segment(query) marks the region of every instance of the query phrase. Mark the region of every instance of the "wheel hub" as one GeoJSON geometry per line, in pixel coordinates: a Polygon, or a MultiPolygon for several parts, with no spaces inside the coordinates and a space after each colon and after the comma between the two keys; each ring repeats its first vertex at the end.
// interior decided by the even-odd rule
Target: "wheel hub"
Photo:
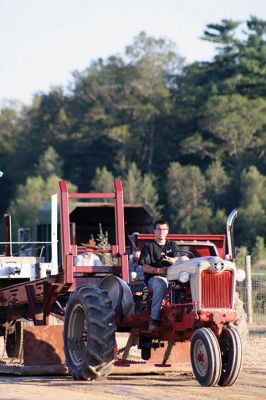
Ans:
{"type": "Polygon", "coordinates": [[[196,343],[195,350],[195,358],[197,361],[197,368],[199,373],[203,376],[207,373],[209,365],[208,364],[208,359],[206,349],[203,343],[204,342],[199,341],[196,343]]]}
{"type": "Polygon", "coordinates": [[[88,336],[87,338],[86,319],[85,314],[83,309],[80,305],[76,305],[73,310],[73,312],[71,316],[71,320],[69,325],[68,340],[69,349],[71,350],[70,355],[73,363],[77,365],[82,363],[86,349],[87,342],[88,336]]]}

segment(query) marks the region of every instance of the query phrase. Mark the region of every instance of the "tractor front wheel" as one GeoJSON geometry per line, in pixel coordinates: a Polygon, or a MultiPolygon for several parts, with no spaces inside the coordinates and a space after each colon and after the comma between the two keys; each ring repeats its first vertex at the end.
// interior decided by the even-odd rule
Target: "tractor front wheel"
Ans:
{"type": "Polygon", "coordinates": [[[75,380],[94,380],[108,376],[110,374],[114,357],[115,339],[115,333],[116,329],[114,321],[114,314],[111,301],[106,292],[96,286],[90,285],[86,285],[78,288],[72,293],[67,304],[64,322],[64,349],[66,358],[66,362],[70,373],[75,380]]]}
{"type": "Polygon", "coordinates": [[[224,328],[221,337],[220,345],[222,360],[222,370],[220,379],[218,383],[221,386],[229,386],[233,384],[236,380],[240,372],[242,363],[242,346],[240,336],[237,330],[233,328],[224,328]]]}
{"type": "Polygon", "coordinates": [[[191,341],[190,353],[192,366],[195,377],[199,383],[203,386],[213,386],[217,384],[220,378],[221,374],[221,354],[218,341],[214,333],[210,329],[204,328],[200,328],[195,331],[192,336],[191,341]]]}

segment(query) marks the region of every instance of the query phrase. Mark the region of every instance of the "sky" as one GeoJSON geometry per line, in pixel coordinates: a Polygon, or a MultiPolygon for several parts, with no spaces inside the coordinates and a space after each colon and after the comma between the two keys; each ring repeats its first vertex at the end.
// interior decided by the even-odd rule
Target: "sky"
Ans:
{"type": "Polygon", "coordinates": [[[123,55],[126,46],[132,44],[134,39],[142,30],[153,37],[170,39],[175,42],[181,56],[185,57],[187,62],[209,60],[215,55],[214,46],[200,39],[207,24],[220,22],[225,18],[244,22],[252,15],[266,20],[266,0],[0,0],[0,108],[10,100],[18,100],[25,104],[31,104],[33,98],[36,93],[47,93],[55,86],[67,87],[72,82],[72,72],[77,71],[82,72],[94,60],[116,54],[123,55]]]}

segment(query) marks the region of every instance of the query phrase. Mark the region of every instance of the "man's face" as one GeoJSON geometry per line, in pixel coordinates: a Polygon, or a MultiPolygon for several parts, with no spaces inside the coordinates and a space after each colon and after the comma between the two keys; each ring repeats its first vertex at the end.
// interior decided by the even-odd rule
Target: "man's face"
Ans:
{"type": "Polygon", "coordinates": [[[157,224],[154,231],[155,235],[155,239],[157,239],[161,240],[166,239],[166,237],[168,233],[169,229],[167,224],[157,224]]]}
{"type": "Polygon", "coordinates": [[[137,250],[137,251],[134,252],[133,259],[134,262],[137,262],[140,256],[141,252],[137,250]]]}
{"type": "Polygon", "coordinates": [[[86,250],[85,248],[86,255],[89,257],[91,257],[92,254],[92,250],[87,248],[86,250]]]}

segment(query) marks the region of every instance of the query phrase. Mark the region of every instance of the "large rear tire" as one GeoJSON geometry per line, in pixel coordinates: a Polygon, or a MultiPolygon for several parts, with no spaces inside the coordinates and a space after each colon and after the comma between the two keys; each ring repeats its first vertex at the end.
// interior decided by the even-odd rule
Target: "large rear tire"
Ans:
{"type": "Polygon", "coordinates": [[[111,301],[106,292],[95,286],[91,285],[86,285],[79,288],[72,293],[67,304],[64,322],[64,349],[66,358],[66,362],[70,373],[75,380],[94,380],[108,376],[110,374],[114,357],[115,339],[115,333],[116,329],[114,321],[114,314],[111,301]]]}
{"type": "Polygon", "coordinates": [[[244,352],[247,344],[249,331],[248,332],[247,319],[247,315],[245,311],[244,312],[243,301],[240,299],[238,291],[235,294],[234,308],[237,312],[237,318],[234,322],[230,323],[230,327],[235,328],[238,332],[240,336],[241,339],[243,352],[244,352]]]}
{"type": "Polygon", "coordinates": [[[13,357],[18,358],[22,357],[23,353],[23,325],[24,327],[23,321],[13,321],[13,323],[7,328],[6,339],[5,348],[6,346],[6,352],[8,357],[13,357]]]}
{"type": "Polygon", "coordinates": [[[195,331],[192,336],[191,341],[190,353],[192,366],[195,377],[199,383],[203,386],[213,386],[217,384],[220,378],[221,374],[221,355],[218,341],[214,333],[210,329],[204,328],[200,328],[195,331]]]}
{"type": "Polygon", "coordinates": [[[237,330],[233,328],[224,328],[221,337],[220,345],[222,360],[222,370],[220,379],[218,383],[221,386],[231,386],[236,380],[240,372],[242,363],[242,348],[241,339],[239,334],[237,330]]]}

